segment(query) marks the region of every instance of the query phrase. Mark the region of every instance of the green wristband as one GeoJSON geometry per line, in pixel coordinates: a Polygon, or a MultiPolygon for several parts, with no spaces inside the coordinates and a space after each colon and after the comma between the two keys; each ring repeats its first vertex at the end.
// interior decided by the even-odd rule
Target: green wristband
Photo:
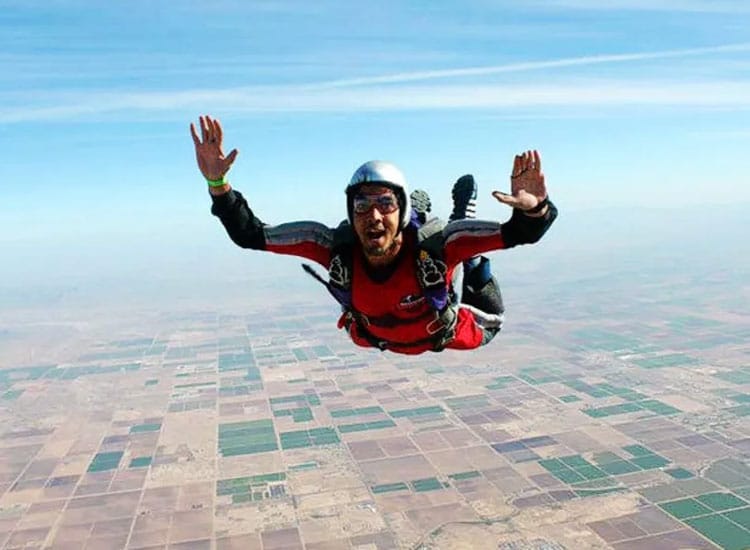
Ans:
{"type": "Polygon", "coordinates": [[[209,179],[205,179],[210,187],[222,187],[228,183],[226,180],[224,175],[222,175],[219,179],[213,180],[209,179]]]}

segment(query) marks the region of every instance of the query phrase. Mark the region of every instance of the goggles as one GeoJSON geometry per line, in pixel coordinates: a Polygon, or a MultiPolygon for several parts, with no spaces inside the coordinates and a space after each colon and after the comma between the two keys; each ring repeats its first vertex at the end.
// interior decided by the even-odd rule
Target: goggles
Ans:
{"type": "Polygon", "coordinates": [[[370,211],[373,206],[383,215],[389,214],[395,212],[399,207],[398,201],[396,197],[393,193],[384,193],[376,195],[368,195],[357,193],[353,199],[353,211],[358,214],[363,214],[370,211]]]}

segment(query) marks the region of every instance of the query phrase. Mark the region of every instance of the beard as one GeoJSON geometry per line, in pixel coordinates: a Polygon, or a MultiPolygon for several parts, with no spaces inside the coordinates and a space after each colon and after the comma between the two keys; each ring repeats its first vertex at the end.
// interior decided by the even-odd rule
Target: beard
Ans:
{"type": "Polygon", "coordinates": [[[371,265],[386,265],[395,257],[399,250],[402,238],[399,230],[391,224],[378,221],[374,221],[366,225],[362,224],[355,228],[356,235],[359,241],[363,255],[371,265]]]}
{"type": "Polygon", "coordinates": [[[376,257],[381,257],[387,255],[394,243],[394,239],[383,226],[376,225],[366,229],[362,238],[363,250],[367,256],[376,257]],[[375,242],[375,238],[383,243],[375,242]]]}
{"type": "Polygon", "coordinates": [[[382,246],[363,246],[363,250],[364,254],[370,263],[374,265],[386,265],[392,261],[399,247],[399,240],[394,238],[389,242],[382,246]]]}
{"type": "Polygon", "coordinates": [[[376,257],[382,257],[386,255],[393,247],[394,243],[392,240],[389,246],[376,246],[366,247],[365,250],[366,255],[376,257]]]}

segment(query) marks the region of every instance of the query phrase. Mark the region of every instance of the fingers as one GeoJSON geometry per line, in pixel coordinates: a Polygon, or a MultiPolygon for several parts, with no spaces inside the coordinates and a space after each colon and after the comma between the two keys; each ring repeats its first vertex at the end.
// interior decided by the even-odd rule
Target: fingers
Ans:
{"type": "Polygon", "coordinates": [[[227,156],[225,160],[227,168],[227,169],[232,165],[236,158],[238,154],[238,150],[237,149],[233,149],[227,156]]]}
{"type": "Polygon", "coordinates": [[[221,130],[217,128],[219,122],[215,118],[213,119],[209,118],[209,128],[211,128],[211,133],[209,143],[221,143],[219,140],[219,134],[221,130]]]}
{"type": "Polygon", "coordinates": [[[538,198],[532,194],[522,189],[515,195],[511,195],[498,191],[493,191],[492,195],[500,202],[512,207],[525,211],[534,208],[539,202],[538,198]]]}
{"type": "Polygon", "coordinates": [[[514,177],[518,176],[521,172],[521,156],[517,154],[514,158],[513,168],[512,171],[511,176],[514,177]]]}
{"type": "Polygon", "coordinates": [[[524,172],[528,171],[533,169],[534,165],[532,153],[531,151],[524,152],[522,157],[523,159],[522,163],[524,172]]]}
{"type": "Polygon", "coordinates": [[[529,150],[523,153],[523,167],[524,171],[534,170],[536,166],[535,160],[534,151],[529,150]]]}
{"type": "Polygon", "coordinates": [[[195,126],[192,122],[190,125],[190,128],[191,134],[194,144],[196,147],[200,145],[200,139],[197,134],[195,126]]]}
{"type": "Polygon", "coordinates": [[[208,142],[210,130],[209,125],[210,118],[206,116],[200,116],[199,118],[201,127],[202,137],[202,141],[204,144],[208,142]]]}
{"type": "Polygon", "coordinates": [[[517,208],[525,211],[534,208],[539,203],[541,199],[523,189],[521,189],[513,195],[507,194],[500,191],[493,191],[492,194],[498,201],[514,208],[517,208]]]}
{"type": "Polygon", "coordinates": [[[514,168],[512,173],[512,177],[519,177],[524,173],[529,170],[530,160],[530,152],[526,151],[515,156],[514,163],[514,168]]]}
{"type": "Polygon", "coordinates": [[[492,193],[493,197],[497,199],[498,201],[507,205],[515,208],[519,203],[518,199],[512,195],[507,194],[499,191],[493,191],[492,193]]]}
{"type": "Polygon", "coordinates": [[[537,173],[541,171],[541,159],[537,150],[529,150],[515,156],[512,174],[512,177],[517,177],[526,172],[531,170],[537,173]]]}
{"type": "Polygon", "coordinates": [[[208,115],[200,115],[199,120],[201,131],[201,138],[198,137],[194,124],[191,123],[191,135],[196,146],[203,144],[203,145],[211,143],[221,146],[223,135],[223,131],[220,123],[218,119],[212,118],[208,115]]]}
{"type": "Polygon", "coordinates": [[[218,119],[214,119],[215,134],[219,144],[221,145],[223,138],[223,131],[220,123],[218,119]]]}

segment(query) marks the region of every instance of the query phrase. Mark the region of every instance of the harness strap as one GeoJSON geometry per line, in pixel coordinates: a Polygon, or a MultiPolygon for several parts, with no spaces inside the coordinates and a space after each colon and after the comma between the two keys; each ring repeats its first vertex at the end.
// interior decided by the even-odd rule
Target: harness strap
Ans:
{"type": "Polygon", "coordinates": [[[338,288],[324,279],[315,271],[313,267],[308,264],[303,263],[302,266],[305,272],[309,274],[324,286],[337,302],[341,304],[342,308],[347,309],[351,307],[349,302],[350,298],[348,293],[338,288]]]}
{"type": "MultiPolygon", "coordinates": [[[[448,304],[438,313],[434,310],[429,310],[416,318],[405,320],[392,315],[387,315],[376,317],[369,317],[351,308],[351,304],[347,300],[348,296],[341,296],[342,291],[319,275],[311,265],[304,263],[302,267],[304,271],[321,283],[340,304],[350,320],[357,323],[358,332],[375,346],[381,349],[385,349],[384,345],[396,345],[400,347],[406,347],[420,345],[430,341],[436,342],[436,345],[443,346],[456,335],[451,333],[455,327],[457,316],[456,308],[452,303],[448,304]],[[391,327],[400,324],[407,324],[428,318],[433,318],[427,324],[426,330],[431,336],[408,344],[396,343],[378,339],[366,328],[370,325],[380,327],[391,327]]],[[[350,325],[346,325],[347,331],[350,325]]]]}
{"type": "Polygon", "coordinates": [[[433,343],[433,351],[442,351],[448,343],[455,338],[455,332],[458,316],[456,307],[449,305],[429,323],[427,329],[431,336],[422,339],[406,343],[385,340],[378,338],[370,332],[362,321],[362,315],[352,309],[345,312],[344,326],[349,333],[352,323],[357,325],[357,334],[367,340],[372,346],[382,350],[393,348],[408,348],[421,346],[427,343],[433,343]]]}
{"type": "Polygon", "coordinates": [[[388,328],[406,324],[411,324],[417,321],[432,319],[436,319],[436,312],[432,310],[428,310],[418,316],[413,318],[405,319],[389,314],[375,317],[373,316],[368,316],[358,311],[354,313],[359,322],[364,326],[372,326],[388,328]]]}

